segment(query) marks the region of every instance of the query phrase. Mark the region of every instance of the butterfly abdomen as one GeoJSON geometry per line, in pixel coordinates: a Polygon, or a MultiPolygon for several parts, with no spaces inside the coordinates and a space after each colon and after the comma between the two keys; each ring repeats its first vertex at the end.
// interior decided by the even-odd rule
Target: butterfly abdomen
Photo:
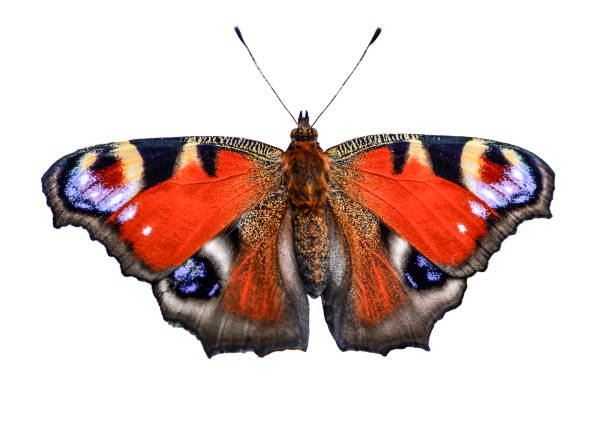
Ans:
{"type": "Polygon", "coordinates": [[[292,222],[294,238],[294,247],[298,268],[302,279],[306,288],[311,295],[315,297],[321,295],[327,286],[329,271],[329,242],[328,231],[324,209],[320,208],[317,209],[296,209],[292,222]]]}

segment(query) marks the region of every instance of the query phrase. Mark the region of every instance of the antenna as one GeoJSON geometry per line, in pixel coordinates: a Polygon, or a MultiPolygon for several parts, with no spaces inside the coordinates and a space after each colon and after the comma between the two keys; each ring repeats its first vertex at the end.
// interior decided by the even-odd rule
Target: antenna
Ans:
{"type": "Polygon", "coordinates": [[[365,49],[363,53],[355,66],[348,76],[344,81],[338,90],[330,101],[316,118],[312,125],[313,127],[321,116],[327,109],[335,99],[344,86],[353,74],[365,56],[369,48],[376,40],[380,34],[382,30],[379,26],[375,31],[368,45],[365,49]]]}
{"type": "Polygon", "coordinates": [[[289,114],[295,123],[298,124],[297,120],[295,118],[288,109],[279,96],[266,77],[263,73],[256,61],[251,51],[248,46],[244,40],[240,30],[237,26],[234,29],[238,37],[247,50],[250,56],[258,70],[266,82],[280,102],[285,109],[289,114]]]}

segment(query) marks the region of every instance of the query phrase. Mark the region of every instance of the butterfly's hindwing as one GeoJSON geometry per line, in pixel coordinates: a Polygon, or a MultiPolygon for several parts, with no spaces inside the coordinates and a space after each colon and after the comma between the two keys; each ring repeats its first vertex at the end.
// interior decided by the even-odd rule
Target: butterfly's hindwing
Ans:
{"type": "Polygon", "coordinates": [[[298,278],[293,250],[289,215],[285,213],[287,206],[283,195],[273,194],[259,205],[242,216],[234,230],[222,233],[206,244],[198,253],[166,278],[154,284],[154,291],[166,320],[178,323],[199,337],[208,356],[224,352],[250,350],[262,355],[281,349],[306,349],[308,340],[308,300],[298,278]],[[203,288],[204,293],[199,297],[187,295],[181,287],[186,284],[187,290],[201,275],[200,265],[196,264],[195,259],[203,260],[215,270],[219,288],[207,286],[203,288]],[[176,281],[176,276],[187,276],[185,280],[176,281]],[[212,295],[204,294],[207,289],[215,290],[212,295]]]}
{"type": "Polygon", "coordinates": [[[445,312],[459,305],[466,287],[466,279],[450,277],[430,263],[403,239],[380,223],[371,213],[342,193],[337,193],[329,200],[337,222],[337,233],[332,251],[333,279],[322,296],[325,317],[331,332],[341,350],[363,350],[385,354],[393,349],[411,346],[429,349],[429,336],[435,322],[443,316],[445,312]]]}

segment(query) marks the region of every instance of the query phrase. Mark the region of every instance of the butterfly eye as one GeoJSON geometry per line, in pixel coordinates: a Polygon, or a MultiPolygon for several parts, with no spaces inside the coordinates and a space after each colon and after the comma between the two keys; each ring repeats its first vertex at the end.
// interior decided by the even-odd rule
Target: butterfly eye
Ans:
{"type": "Polygon", "coordinates": [[[221,286],[219,276],[209,261],[201,257],[197,256],[188,259],[171,274],[170,279],[170,287],[181,296],[197,298],[210,298],[218,294],[221,286]]]}

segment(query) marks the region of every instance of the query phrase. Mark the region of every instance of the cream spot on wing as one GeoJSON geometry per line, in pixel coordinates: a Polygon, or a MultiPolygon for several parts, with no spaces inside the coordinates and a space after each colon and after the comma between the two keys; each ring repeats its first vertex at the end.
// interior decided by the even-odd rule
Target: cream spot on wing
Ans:
{"type": "Polygon", "coordinates": [[[409,160],[415,159],[421,164],[426,167],[431,169],[432,165],[430,157],[427,151],[422,144],[421,140],[415,139],[411,139],[409,149],[409,160]]]}
{"type": "Polygon", "coordinates": [[[201,250],[202,254],[209,257],[214,260],[215,265],[219,268],[219,271],[225,280],[229,280],[229,277],[234,256],[234,251],[232,246],[226,236],[221,235],[211,240],[204,245],[201,250]]]}
{"type": "Polygon", "coordinates": [[[487,189],[483,189],[482,192],[482,194],[486,197],[491,200],[497,200],[497,196],[491,191],[487,189]]]}
{"type": "Polygon", "coordinates": [[[112,197],[109,203],[110,206],[113,206],[117,204],[123,199],[124,195],[121,193],[118,194],[112,197]]]}
{"type": "Polygon", "coordinates": [[[117,218],[120,223],[123,223],[132,219],[135,215],[137,211],[137,206],[136,204],[132,204],[130,205],[125,207],[119,214],[117,218]]]}
{"type": "Polygon", "coordinates": [[[485,219],[488,217],[489,213],[485,207],[477,201],[472,200],[468,203],[470,203],[471,210],[473,214],[482,218],[485,219]]]}
{"type": "Polygon", "coordinates": [[[522,160],[518,153],[515,151],[511,149],[506,148],[502,148],[502,153],[507,160],[514,166],[518,166],[522,164],[522,160]]]}
{"type": "Polygon", "coordinates": [[[97,154],[94,152],[86,152],[82,157],[79,163],[79,167],[81,171],[86,169],[93,165],[97,159],[97,154]]]}
{"type": "Polygon", "coordinates": [[[142,158],[136,147],[128,141],[122,142],[116,144],[113,154],[118,158],[121,164],[123,177],[126,183],[136,182],[137,186],[133,186],[134,190],[140,190],[141,188],[144,170],[144,166],[142,158]]]}
{"type": "Polygon", "coordinates": [[[486,151],[488,147],[487,146],[482,139],[471,139],[465,143],[461,157],[461,169],[464,173],[464,180],[469,186],[469,181],[465,180],[465,176],[470,175],[478,179],[480,172],[480,165],[481,157],[486,151]]]}
{"type": "Polygon", "coordinates": [[[520,167],[513,167],[512,170],[512,175],[519,181],[523,181],[524,177],[523,173],[520,169],[520,167]]]}
{"type": "Polygon", "coordinates": [[[183,169],[191,164],[195,164],[199,165],[201,164],[197,149],[197,147],[201,142],[196,138],[192,137],[184,144],[178,160],[177,166],[177,170],[183,169]]]}

